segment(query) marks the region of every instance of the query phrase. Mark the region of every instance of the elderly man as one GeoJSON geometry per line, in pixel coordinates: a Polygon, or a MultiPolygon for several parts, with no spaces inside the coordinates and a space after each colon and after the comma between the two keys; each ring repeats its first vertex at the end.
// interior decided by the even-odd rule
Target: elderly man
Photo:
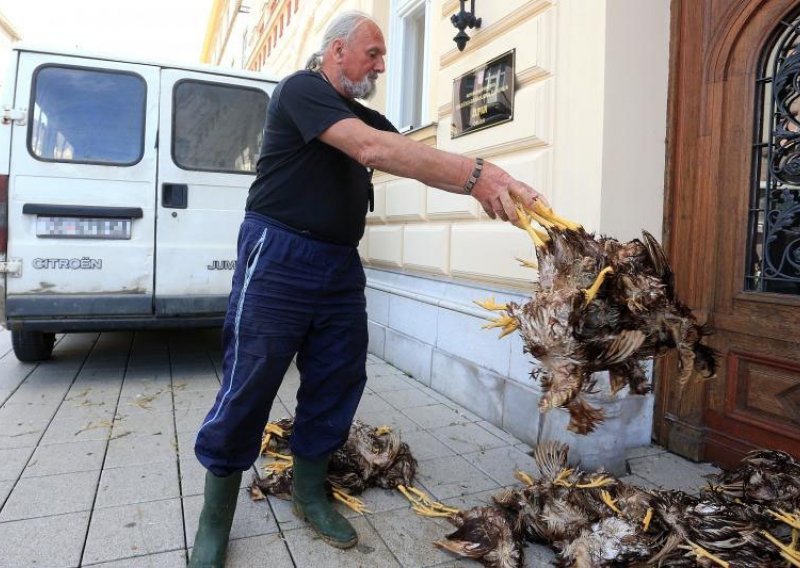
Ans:
{"type": "Polygon", "coordinates": [[[197,458],[207,470],[204,501],[190,566],[222,566],[242,475],[258,455],[262,432],[285,371],[296,354],[301,377],[291,447],[294,458],[293,509],[330,545],[344,549],[356,545],[357,535],[350,523],[334,509],[327,497],[325,481],[329,456],[345,442],[366,381],[367,327],[364,273],[356,247],[364,231],[367,206],[372,199],[371,172],[375,169],[414,179],[448,192],[473,195],[491,217],[516,222],[515,199],[531,207],[539,194],[491,163],[433,149],[399,135],[387,118],[355,101],[372,96],[378,75],[384,71],[385,42],[379,26],[362,12],[346,12],[335,19],[325,32],[321,50],[310,57],[308,69],[291,74],[276,87],[268,108],[263,146],[238,240],[238,260],[224,328],[224,376],[218,396],[199,431],[195,448],[197,458]]]}

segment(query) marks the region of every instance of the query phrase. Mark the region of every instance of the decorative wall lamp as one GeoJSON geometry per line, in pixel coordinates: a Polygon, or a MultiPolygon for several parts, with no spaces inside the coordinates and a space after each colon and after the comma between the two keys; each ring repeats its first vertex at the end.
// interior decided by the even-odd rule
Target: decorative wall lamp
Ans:
{"type": "Polygon", "coordinates": [[[471,11],[465,11],[465,4],[466,0],[460,0],[460,12],[451,16],[451,22],[459,31],[453,39],[457,46],[459,51],[463,51],[470,37],[464,30],[468,27],[478,29],[481,27],[482,19],[475,16],[475,0],[471,0],[471,11]]]}

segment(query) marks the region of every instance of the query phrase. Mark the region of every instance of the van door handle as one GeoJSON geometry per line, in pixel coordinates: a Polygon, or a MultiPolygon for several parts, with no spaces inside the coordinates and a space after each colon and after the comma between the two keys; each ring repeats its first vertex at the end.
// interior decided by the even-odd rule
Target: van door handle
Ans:
{"type": "Polygon", "coordinates": [[[162,206],[165,208],[186,209],[188,206],[188,188],[187,184],[162,183],[162,206]]]}

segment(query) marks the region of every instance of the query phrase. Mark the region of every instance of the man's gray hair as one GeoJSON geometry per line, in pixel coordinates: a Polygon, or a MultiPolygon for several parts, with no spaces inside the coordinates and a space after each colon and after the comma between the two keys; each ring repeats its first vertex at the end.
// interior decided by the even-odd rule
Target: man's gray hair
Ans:
{"type": "Polygon", "coordinates": [[[342,13],[335,18],[328,26],[323,36],[322,43],[318,51],[314,52],[307,61],[306,66],[306,70],[317,71],[321,69],[323,56],[324,53],[336,39],[342,39],[347,42],[356,28],[364,21],[373,21],[369,15],[363,12],[356,10],[350,10],[342,13]]]}

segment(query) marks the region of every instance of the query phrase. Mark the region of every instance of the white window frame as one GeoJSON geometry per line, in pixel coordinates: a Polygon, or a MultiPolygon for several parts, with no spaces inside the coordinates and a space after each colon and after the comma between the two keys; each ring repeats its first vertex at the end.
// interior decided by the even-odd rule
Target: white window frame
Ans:
{"type": "Polygon", "coordinates": [[[420,120],[421,124],[414,127],[425,126],[431,122],[429,109],[430,103],[430,68],[433,12],[432,7],[432,0],[391,0],[390,15],[390,39],[388,65],[387,116],[393,124],[401,130],[409,125],[400,123],[402,108],[403,74],[404,62],[413,57],[412,46],[406,44],[405,37],[405,19],[424,5],[425,19],[425,28],[423,34],[423,51],[420,120]]]}

